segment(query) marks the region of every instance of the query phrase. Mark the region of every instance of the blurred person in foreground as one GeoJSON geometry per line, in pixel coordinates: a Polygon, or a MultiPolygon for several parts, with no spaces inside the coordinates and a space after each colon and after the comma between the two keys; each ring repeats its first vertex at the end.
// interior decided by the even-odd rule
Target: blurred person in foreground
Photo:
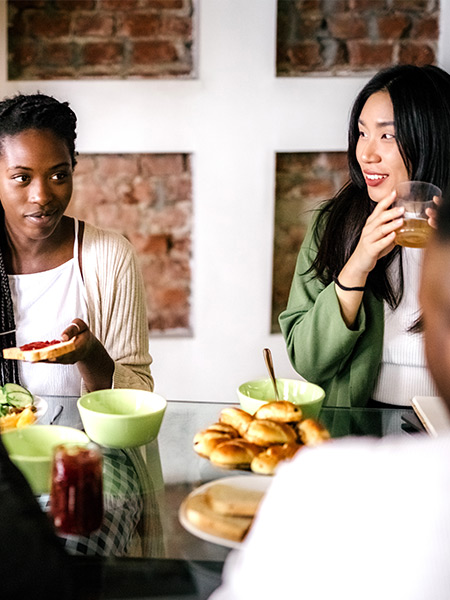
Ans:
{"type": "MultiPolygon", "coordinates": [[[[211,600],[237,600],[282,598],[368,600],[390,599],[395,600],[448,600],[450,596],[450,432],[437,438],[421,435],[375,439],[349,438],[299,452],[292,461],[281,466],[276,475],[241,551],[233,551],[226,562],[222,586],[211,596],[211,600]]],[[[419,298],[422,305],[427,363],[441,395],[450,411],[450,240],[450,197],[446,196],[438,210],[437,229],[426,251],[421,277],[419,298]]]]}

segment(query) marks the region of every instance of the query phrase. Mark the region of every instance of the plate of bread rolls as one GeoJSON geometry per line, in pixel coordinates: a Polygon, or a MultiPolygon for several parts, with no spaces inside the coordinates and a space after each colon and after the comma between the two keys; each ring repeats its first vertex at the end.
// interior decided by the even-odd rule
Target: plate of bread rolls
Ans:
{"type": "Polygon", "coordinates": [[[248,533],[259,506],[270,484],[270,478],[256,475],[237,475],[212,481],[201,486],[190,493],[180,506],[179,513],[179,521],[187,531],[203,540],[231,548],[237,548],[248,533]]]}
{"type": "Polygon", "coordinates": [[[238,407],[226,407],[220,412],[217,422],[194,435],[193,446],[195,452],[215,466],[223,469],[246,470],[261,475],[273,475],[281,462],[290,459],[305,446],[314,446],[330,440],[330,433],[317,419],[303,418],[301,407],[288,401],[281,400],[264,404],[252,415],[238,407]]]}

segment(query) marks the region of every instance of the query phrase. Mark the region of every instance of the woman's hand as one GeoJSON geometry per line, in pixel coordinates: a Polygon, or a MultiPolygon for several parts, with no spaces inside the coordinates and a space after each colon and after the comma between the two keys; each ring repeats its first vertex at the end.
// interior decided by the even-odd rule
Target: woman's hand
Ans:
{"type": "MultiPolygon", "coordinates": [[[[341,284],[349,288],[356,287],[364,288],[369,273],[375,266],[379,258],[389,253],[395,245],[395,232],[403,223],[404,208],[390,208],[395,198],[395,192],[392,192],[389,196],[380,201],[366,221],[358,243],[353,253],[339,274],[338,279],[341,284]]],[[[343,319],[349,329],[354,327],[363,297],[363,291],[350,290],[344,290],[336,285],[336,294],[338,298],[343,319]]]]}
{"type": "Polygon", "coordinates": [[[367,220],[365,225],[361,233],[360,239],[354,252],[345,266],[342,272],[343,276],[345,268],[347,278],[352,272],[352,277],[359,280],[356,282],[350,282],[345,279],[341,283],[349,286],[364,285],[368,274],[375,266],[379,258],[388,254],[395,247],[395,232],[403,223],[403,218],[404,208],[400,207],[390,208],[395,198],[395,192],[392,192],[389,196],[379,202],[367,220]]]}
{"type": "Polygon", "coordinates": [[[426,208],[426,213],[428,217],[428,222],[430,226],[434,229],[437,229],[437,210],[439,205],[440,197],[434,195],[433,199],[435,206],[431,208],[426,208]]]}
{"type": "Polygon", "coordinates": [[[112,378],[114,371],[114,362],[100,341],[94,336],[85,322],[79,318],[75,318],[65,330],[61,333],[61,340],[66,341],[73,338],[75,345],[75,349],[71,352],[51,360],[51,362],[56,362],[62,364],[76,364],[87,388],[91,391],[108,388],[112,387],[112,378]]]}

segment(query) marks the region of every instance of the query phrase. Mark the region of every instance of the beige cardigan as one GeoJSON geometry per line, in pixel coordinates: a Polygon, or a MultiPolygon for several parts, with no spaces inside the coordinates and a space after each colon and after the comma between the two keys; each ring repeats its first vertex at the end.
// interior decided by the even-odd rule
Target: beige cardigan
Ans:
{"type": "MultiPolygon", "coordinates": [[[[86,288],[89,325],[92,332],[102,343],[115,362],[115,368],[113,378],[113,388],[134,388],[152,390],[154,385],[150,370],[152,359],[149,353],[149,340],[144,286],[142,276],[134,248],[121,234],[101,229],[85,222],[80,254],[81,262],[80,266],[86,288]]],[[[86,391],[82,381],[82,394],[86,391]]]]}

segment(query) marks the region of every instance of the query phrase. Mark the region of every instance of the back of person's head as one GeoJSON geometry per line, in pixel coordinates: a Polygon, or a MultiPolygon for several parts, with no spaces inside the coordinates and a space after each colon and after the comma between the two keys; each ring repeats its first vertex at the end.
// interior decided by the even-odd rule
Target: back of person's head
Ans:
{"type": "Polygon", "coordinates": [[[14,136],[30,129],[49,130],[66,143],[72,158],[72,167],[76,164],[75,144],[77,119],[75,114],[66,102],[61,102],[54,98],[44,94],[38,93],[28,95],[20,94],[0,101],[0,155],[2,151],[2,144],[5,137],[14,136]]]}
{"type": "Polygon", "coordinates": [[[399,65],[379,71],[363,88],[356,99],[351,114],[349,130],[348,161],[352,180],[360,189],[365,189],[365,182],[356,158],[355,151],[359,135],[358,120],[364,105],[371,95],[378,92],[388,92],[393,105],[395,132],[399,149],[408,171],[410,179],[430,182],[441,188],[445,194],[450,187],[450,75],[441,69],[431,65],[421,67],[412,65],[399,65]]]}

